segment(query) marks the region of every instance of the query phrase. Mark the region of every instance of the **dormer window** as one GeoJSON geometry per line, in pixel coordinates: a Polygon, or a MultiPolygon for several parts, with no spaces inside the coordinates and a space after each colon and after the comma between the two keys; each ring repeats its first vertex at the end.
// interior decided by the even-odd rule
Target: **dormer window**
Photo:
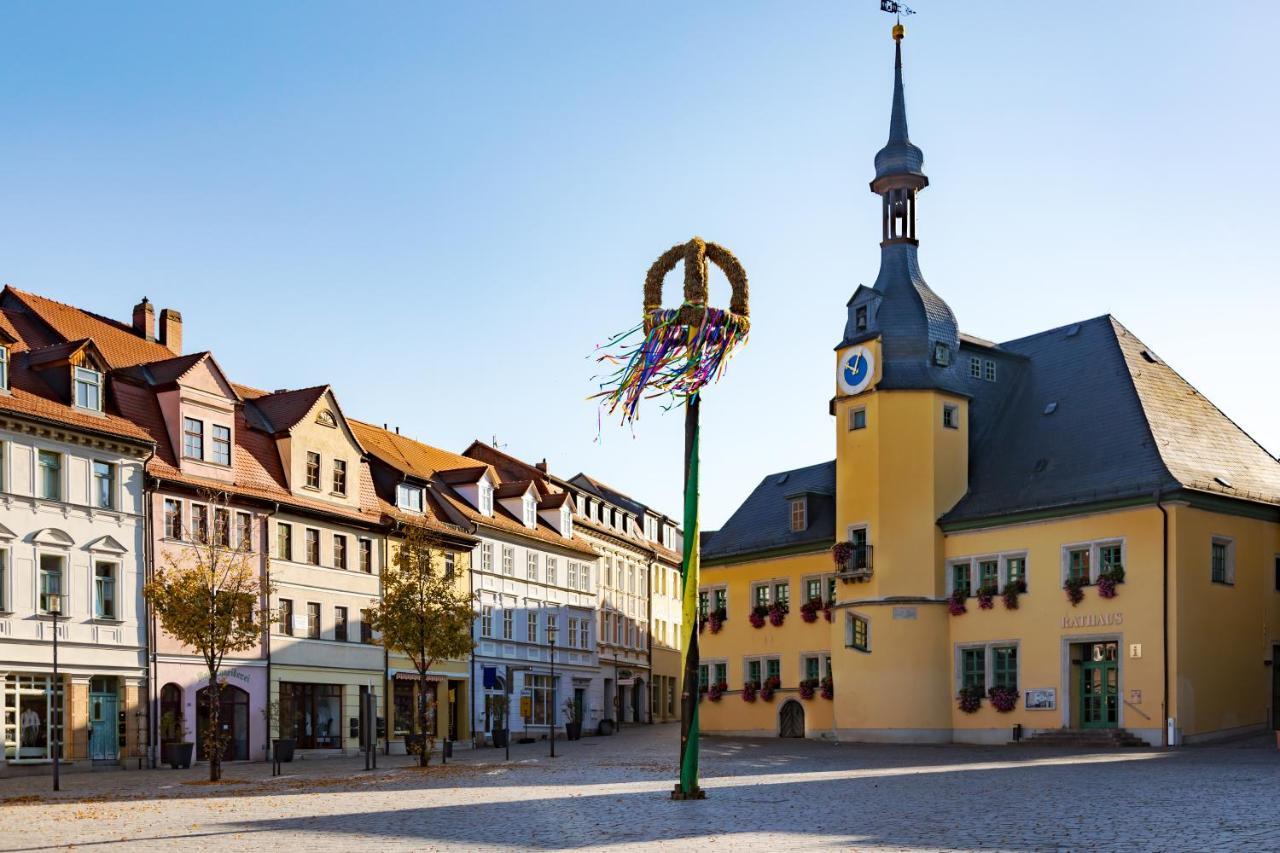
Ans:
{"type": "Polygon", "coordinates": [[[9,390],[9,369],[8,348],[0,345],[0,389],[9,390]]]}
{"type": "Polygon", "coordinates": [[[573,533],[572,522],[572,514],[567,506],[562,506],[560,514],[560,523],[561,533],[564,538],[572,538],[573,533]]]}
{"type": "Polygon", "coordinates": [[[193,418],[183,417],[183,457],[199,460],[203,460],[204,432],[204,425],[202,421],[193,418]]]}
{"type": "Polygon", "coordinates": [[[534,500],[531,495],[526,494],[523,499],[522,503],[523,515],[523,522],[525,526],[531,528],[536,527],[536,505],[534,500]]]}
{"type": "Polygon", "coordinates": [[[792,532],[797,532],[804,531],[807,527],[807,499],[804,497],[793,498],[790,502],[790,528],[792,532]]]}
{"type": "Polygon", "coordinates": [[[75,404],[77,408],[98,412],[102,412],[102,373],[88,368],[75,367],[74,370],[75,404]]]}
{"type": "Polygon", "coordinates": [[[400,509],[413,512],[421,513],[423,509],[423,489],[419,486],[400,482],[397,487],[397,505],[400,509]]]}
{"type": "Polygon", "coordinates": [[[944,342],[935,342],[934,358],[935,364],[944,367],[951,365],[951,351],[948,345],[944,342]]]}
{"type": "Polygon", "coordinates": [[[868,326],[868,309],[866,305],[855,307],[855,330],[858,332],[863,332],[867,330],[868,326]]]}
{"type": "Polygon", "coordinates": [[[214,424],[212,428],[212,461],[218,465],[231,466],[231,430],[229,426],[214,424]]]}
{"type": "Polygon", "coordinates": [[[482,481],[479,485],[478,490],[478,508],[481,513],[486,516],[493,516],[493,491],[491,486],[486,482],[482,481]]]}

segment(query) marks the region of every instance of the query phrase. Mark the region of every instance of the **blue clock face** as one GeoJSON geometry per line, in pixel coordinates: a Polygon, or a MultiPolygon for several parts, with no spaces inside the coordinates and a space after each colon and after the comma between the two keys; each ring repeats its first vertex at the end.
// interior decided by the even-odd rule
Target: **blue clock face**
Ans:
{"type": "Polygon", "coordinates": [[[872,380],[874,372],[874,364],[872,351],[866,347],[857,346],[845,353],[842,360],[839,364],[838,383],[842,392],[846,394],[858,394],[865,390],[872,380]]]}
{"type": "Polygon", "coordinates": [[[845,384],[851,387],[856,387],[863,383],[870,371],[869,361],[861,351],[856,351],[846,359],[844,367],[844,378],[845,384]]]}

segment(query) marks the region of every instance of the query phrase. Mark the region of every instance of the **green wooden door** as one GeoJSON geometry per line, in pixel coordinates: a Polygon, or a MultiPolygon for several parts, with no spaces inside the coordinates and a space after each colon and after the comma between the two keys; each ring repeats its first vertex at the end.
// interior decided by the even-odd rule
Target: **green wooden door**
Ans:
{"type": "Polygon", "coordinates": [[[118,756],[117,715],[118,699],[115,693],[99,692],[92,692],[89,697],[90,719],[90,756],[92,760],[115,760],[118,756]]]}
{"type": "Polygon", "coordinates": [[[1115,728],[1118,724],[1118,708],[1119,704],[1117,642],[1091,644],[1086,647],[1082,670],[1080,722],[1083,728],[1115,728]]]}

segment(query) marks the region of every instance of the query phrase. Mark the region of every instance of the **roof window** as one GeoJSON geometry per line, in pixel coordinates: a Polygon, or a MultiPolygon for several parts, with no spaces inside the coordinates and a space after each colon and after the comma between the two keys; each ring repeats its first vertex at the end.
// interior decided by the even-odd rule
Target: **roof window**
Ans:
{"type": "Polygon", "coordinates": [[[1053,414],[1057,410],[1058,404],[1056,401],[1047,404],[1044,409],[1043,414],[1047,416],[1053,414]]]}

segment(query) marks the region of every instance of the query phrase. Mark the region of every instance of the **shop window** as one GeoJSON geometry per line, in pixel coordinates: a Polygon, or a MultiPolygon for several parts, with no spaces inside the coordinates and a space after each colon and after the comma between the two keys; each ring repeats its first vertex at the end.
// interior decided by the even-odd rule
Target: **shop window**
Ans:
{"type": "MultiPolygon", "coordinates": [[[[48,676],[8,674],[3,679],[3,694],[0,698],[0,714],[3,720],[4,758],[11,762],[34,761],[45,761],[52,758],[54,745],[63,743],[61,711],[65,711],[65,700],[61,682],[56,683],[48,676]]],[[[66,758],[65,752],[60,752],[60,757],[66,758]]]]}
{"type": "Polygon", "coordinates": [[[338,749],[342,744],[341,685],[281,682],[279,704],[279,729],[281,738],[295,738],[299,749],[338,749]]]}
{"type": "Polygon", "coordinates": [[[535,725],[550,725],[552,721],[552,714],[555,707],[556,685],[558,678],[554,680],[548,675],[530,675],[527,679],[531,695],[532,713],[528,723],[535,725]]]}

